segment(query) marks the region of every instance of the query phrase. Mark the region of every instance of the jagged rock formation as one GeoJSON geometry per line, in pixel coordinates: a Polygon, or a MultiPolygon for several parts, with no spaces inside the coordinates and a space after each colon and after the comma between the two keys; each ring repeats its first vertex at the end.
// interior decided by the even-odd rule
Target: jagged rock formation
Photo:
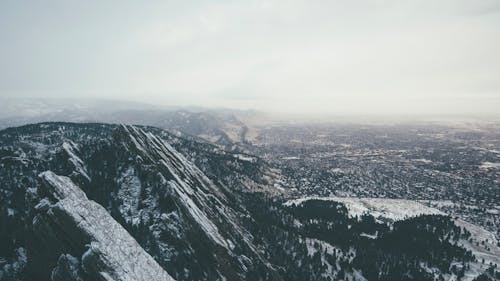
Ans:
{"type": "Polygon", "coordinates": [[[193,279],[203,278],[204,275],[235,280],[244,279],[249,272],[259,276],[273,271],[257,251],[252,243],[253,237],[239,222],[241,216],[245,216],[244,210],[237,211],[233,209],[234,203],[229,200],[222,189],[217,186],[194,165],[167,143],[151,133],[132,126],[121,125],[114,133],[114,141],[122,148],[117,156],[121,160],[118,169],[118,192],[122,201],[117,207],[122,217],[133,232],[141,232],[141,222],[146,221],[152,237],[147,241],[148,247],[157,258],[163,260],[178,260],[175,266],[187,268],[193,279]],[[205,268],[207,262],[213,266],[205,268]],[[200,272],[196,267],[202,268],[200,272]],[[188,265],[186,260],[191,260],[188,265]]]}
{"type": "MultiPolygon", "coordinates": [[[[5,211],[13,212],[12,217],[6,216],[6,223],[19,231],[21,235],[8,231],[0,231],[0,236],[5,238],[7,264],[15,263],[15,249],[25,249],[32,258],[28,265],[8,275],[15,276],[65,276],[69,274],[79,276],[78,272],[69,268],[75,268],[72,256],[85,267],[85,260],[80,261],[82,245],[78,245],[78,250],[66,251],[76,247],[66,240],[85,241],[76,230],[64,235],[52,233],[54,228],[47,226],[55,209],[47,212],[53,201],[43,200],[44,188],[37,179],[37,174],[46,170],[68,177],[83,190],[82,194],[99,204],[120,224],[125,228],[154,259],[176,279],[181,280],[260,280],[281,280],[276,270],[268,263],[247,227],[255,224],[236,191],[256,189],[261,165],[253,159],[249,161],[210,145],[176,137],[158,129],[98,124],[83,124],[51,123],[26,126],[21,134],[15,129],[5,130],[1,138],[2,146],[0,166],[4,168],[0,175],[0,179],[3,183],[0,201],[7,202],[5,211]],[[59,238],[49,244],[51,249],[41,249],[32,242],[33,237],[39,237],[32,232],[44,234],[39,239],[59,238]],[[186,157],[195,160],[212,178],[210,179],[186,157]],[[35,216],[37,230],[33,231],[29,221],[35,216]],[[168,140],[185,154],[181,154],[163,139],[168,140]],[[50,250],[59,254],[48,256],[44,254],[50,250]],[[58,270],[50,271],[57,265],[58,270]],[[64,247],[60,245],[65,240],[64,247]]],[[[43,172],[45,180],[48,174],[43,172]]]]}
{"type": "Polygon", "coordinates": [[[61,254],[57,267],[52,273],[52,280],[114,280],[118,281],[135,280],[156,280],[161,281],[175,280],[167,274],[149,254],[145,252],[123,227],[114,220],[103,207],[92,200],[88,200],[84,192],[73,183],[69,178],[56,175],[50,171],[39,174],[43,182],[41,192],[45,197],[36,207],[39,214],[35,216],[33,223],[35,228],[35,232],[39,234],[46,245],[52,245],[50,251],[54,252],[58,249],[62,252],[69,251],[73,254],[78,254],[82,258],[78,259],[68,254],[61,254]]]}

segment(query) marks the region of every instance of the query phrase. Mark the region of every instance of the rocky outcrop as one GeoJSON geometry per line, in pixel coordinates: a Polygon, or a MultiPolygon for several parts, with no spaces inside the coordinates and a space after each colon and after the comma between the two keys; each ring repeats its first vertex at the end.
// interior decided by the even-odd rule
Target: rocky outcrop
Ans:
{"type": "Polygon", "coordinates": [[[132,236],[118,223],[111,216],[102,206],[88,199],[84,192],[67,177],[59,176],[50,171],[39,174],[43,183],[40,192],[42,196],[47,196],[35,207],[39,213],[34,219],[34,226],[41,239],[50,245],[52,250],[62,252],[56,267],[52,273],[52,280],[114,280],[118,281],[137,280],[159,281],[174,280],[149,254],[145,252],[132,236]]]}
{"type": "Polygon", "coordinates": [[[178,279],[197,280],[208,277],[209,280],[241,280],[254,273],[262,279],[267,275],[269,280],[280,280],[275,271],[261,255],[253,242],[254,238],[241,223],[241,219],[249,216],[243,208],[230,200],[222,188],[209,179],[200,169],[165,141],[153,134],[135,126],[122,125],[113,132],[114,144],[120,147],[118,157],[120,164],[117,192],[122,200],[117,208],[126,224],[130,225],[130,229],[139,228],[145,224],[152,235],[144,244],[153,246],[146,249],[160,262],[166,258],[174,263],[177,268],[185,267],[185,277],[179,276],[178,279]],[[155,249],[161,249],[160,254],[155,254],[155,249]],[[189,258],[190,264],[185,263],[189,258]]]}
{"type": "MultiPolygon", "coordinates": [[[[243,191],[251,191],[247,186],[256,186],[254,179],[262,178],[261,163],[243,160],[236,155],[192,138],[182,138],[157,128],[122,125],[96,124],[45,123],[3,131],[0,137],[0,226],[0,274],[17,281],[32,280],[68,279],[89,278],[90,272],[98,272],[92,266],[94,254],[102,252],[103,243],[92,243],[96,238],[80,228],[85,225],[98,226],[104,219],[87,217],[87,213],[93,216],[104,211],[125,229],[150,256],[176,280],[282,280],[267,259],[267,253],[250,231],[258,227],[244,204],[243,191]],[[70,198],[85,198],[84,202],[79,202],[70,198]],[[59,188],[74,185],[78,188],[59,188]]],[[[116,240],[114,234],[101,238],[116,240]]]]}

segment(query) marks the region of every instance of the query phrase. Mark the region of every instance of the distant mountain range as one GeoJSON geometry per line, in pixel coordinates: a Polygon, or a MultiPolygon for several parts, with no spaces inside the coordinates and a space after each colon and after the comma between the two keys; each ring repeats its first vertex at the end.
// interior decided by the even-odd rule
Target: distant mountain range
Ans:
{"type": "Polygon", "coordinates": [[[102,122],[119,124],[120,123],[148,125],[170,130],[176,132],[197,136],[213,143],[224,145],[229,145],[233,143],[245,143],[248,127],[239,117],[247,118],[260,114],[254,111],[245,111],[222,109],[217,110],[213,109],[186,107],[173,107],[159,106],[142,103],[120,101],[85,99],[74,100],[70,99],[25,99],[21,98],[9,99],[0,99],[0,129],[34,123],[51,121],[72,122],[102,122]]]}

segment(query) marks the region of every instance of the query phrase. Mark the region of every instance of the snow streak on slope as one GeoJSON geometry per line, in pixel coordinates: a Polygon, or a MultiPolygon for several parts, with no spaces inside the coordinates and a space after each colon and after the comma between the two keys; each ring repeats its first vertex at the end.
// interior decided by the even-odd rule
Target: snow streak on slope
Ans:
{"type": "Polygon", "coordinates": [[[132,167],[127,167],[121,174],[117,181],[120,186],[120,188],[117,193],[119,197],[123,199],[123,204],[119,206],[119,210],[122,215],[128,222],[132,221],[136,217],[137,217],[140,194],[142,189],[141,182],[136,173],[135,169],[132,167]]]}
{"type": "Polygon", "coordinates": [[[256,274],[256,276],[272,276],[267,278],[271,280],[279,280],[276,271],[262,255],[260,250],[254,245],[254,237],[245,226],[249,217],[249,213],[233,193],[232,186],[220,186],[215,184],[192,162],[174,148],[169,143],[147,129],[129,125],[122,125],[113,132],[113,141],[121,152],[119,157],[124,159],[125,165],[120,165],[119,170],[123,171],[131,166],[135,168],[138,174],[142,174],[141,181],[142,188],[139,215],[141,221],[147,220],[155,238],[153,243],[165,251],[164,260],[178,262],[189,258],[193,259],[193,263],[185,267],[185,275],[198,274],[197,280],[202,280],[206,276],[216,276],[217,280],[242,280],[249,274],[256,274]],[[214,265],[210,268],[206,266],[207,261],[213,261],[214,265]],[[195,258],[191,257],[193,252],[198,254],[195,258]],[[180,245],[175,249],[171,245],[180,245]]]}
{"type": "Polygon", "coordinates": [[[470,233],[471,231],[472,236],[475,241],[470,241],[466,240],[462,241],[464,248],[471,250],[474,254],[480,261],[484,259],[486,265],[493,263],[500,267],[500,247],[498,247],[498,241],[494,233],[489,232],[483,228],[459,219],[458,218],[455,222],[458,226],[466,228],[470,233]],[[489,250],[484,249],[488,246],[489,250]],[[473,242],[478,242],[477,244],[473,242]]]}
{"type": "Polygon", "coordinates": [[[203,173],[168,144],[159,139],[151,133],[147,133],[133,126],[127,126],[123,125],[122,128],[127,134],[134,145],[128,149],[135,149],[139,152],[141,156],[149,158],[150,162],[162,164],[167,170],[173,179],[167,182],[179,196],[190,215],[213,241],[229,250],[226,240],[220,233],[217,227],[200,208],[203,202],[211,201],[215,200],[218,205],[223,205],[216,197],[223,198],[223,194],[218,191],[203,173]],[[153,150],[150,154],[151,149],[153,150]],[[218,197],[213,196],[214,194],[218,197]]]}
{"type": "Polygon", "coordinates": [[[361,216],[365,213],[367,213],[378,219],[393,221],[398,221],[422,215],[427,215],[431,214],[436,215],[446,215],[438,210],[424,205],[415,201],[400,199],[370,198],[329,197],[305,197],[297,199],[291,200],[284,203],[286,206],[299,205],[308,200],[316,200],[333,201],[343,203],[346,207],[351,217],[361,216]]]}
{"type": "Polygon", "coordinates": [[[68,142],[64,142],[62,146],[64,150],[68,155],[68,159],[73,166],[74,166],[75,172],[81,175],[90,182],[90,179],[84,166],[84,162],[76,155],[75,150],[79,150],[76,144],[70,141],[68,142]]]}
{"type": "Polygon", "coordinates": [[[49,170],[40,174],[42,180],[48,196],[52,198],[52,202],[48,203],[45,198],[37,207],[41,213],[34,220],[34,225],[46,224],[52,231],[72,243],[78,248],[78,244],[85,243],[88,248],[82,257],[82,267],[86,273],[104,280],[127,281],[139,280],[150,281],[156,281],[175,280],[166,273],[150,255],[144,251],[125,229],[112,218],[102,206],[93,201],[88,200],[84,192],[67,177],[58,176],[49,170]]]}
{"type": "Polygon", "coordinates": [[[170,181],[169,183],[174,189],[178,194],[183,202],[187,207],[190,214],[205,232],[214,241],[220,245],[228,249],[227,243],[219,232],[217,227],[200,209],[188,195],[184,192],[185,188],[181,188],[175,181],[170,181]]]}

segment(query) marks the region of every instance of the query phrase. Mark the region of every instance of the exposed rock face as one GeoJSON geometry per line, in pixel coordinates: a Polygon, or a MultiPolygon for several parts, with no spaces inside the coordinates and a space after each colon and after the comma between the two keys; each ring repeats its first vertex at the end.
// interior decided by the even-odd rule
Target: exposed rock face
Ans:
{"type": "Polygon", "coordinates": [[[122,125],[113,133],[114,143],[120,147],[117,157],[120,161],[118,168],[118,192],[122,201],[114,201],[125,223],[130,229],[141,228],[141,224],[146,221],[152,236],[144,243],[150,245],[148,249],[158,260],[172,260],[176,263],[175,267],[185,267],[189,279],[217,279],[242,280],[251,272],[262,278],[266,275],[272,276],[274,270],[260,255],[252,242],[253,238],[240,222],[240,218],[246,215],[245,211],[236,211],[237,205],[226,196],[223,189],[215,184],[197,167],[178,152],[169,144],[155,135],[134,126],[122,125]],[[155,254],[155,249],[160,249],[159,253],[155,254]]]}
{"type": "Polygon", "coordinates": [[[150,133],[147,133],[133,126],[128,126],[122,125],[117,137],[128,150],[132,151],[141,157],[141,164],[151,165],[149,169],[158,171],[160,176],[165,184],[165,188],[171,195],[176,197],[180,204],[194,221],[200,226],[210,240],[225,248],[228,248],[228,244],[220,233],[217,227],[208,217],[206,212],[216,212],[225,205],[219,198],[225,199],[224,195],[213,184],[201,171],[177,152],[169,145],[150,133]],[[205,206],[206,210],[202,211],[205,206]]]}
{"type": "Polygon", "coordinates": [[[50,171],[39,174],[42,181],[42,193],[48,197],[35,207],[41,212],[34,218],[34,227],[40,230],[39,233],[45,241],[52,241],[51,245],[59,245],[61,251],[76,253],[80,252],[81,262],[76,258],[67,254],[59,258],[57,267],[52,273],[52,280],[114,280],[118,281],[135,280],[152,280],[162,281],[174,279],[166,273],[150,255],[144,251],[141,247],[120,224],[115,221],[102,206],[93,201],[87,199],[86,194],[68,178],[56,175],[50,171]]]}
{"type": "MultiPolygon", "coordinates": [[[[264,168],[259,162],[240,159],[237,154],[225,151],[206,143],[176,136],[155,128],[98,124],[47,123],[26,126],[20,129],[6,129],[0,137],[0,222],[8,227],[0,228],[0,253],[0,273],[14,280],[32,280],[64,279],[70,276],[89,279],[90,272],[100,272],[102,265],[93,256],[106,255],[109,247],[93,240],[86,227],[101,226],[112,227],[99,217],[87,217],[87,213],[106,211],[108,217],[119,223],[158,264],[177,280],[282,280],[277,271],[267,260],[265,251],[249,230],[257,228],[239,193],[261,188],[264,168]],[[70,198],[90,198],[81,202],[70,198]]],[[[117,239],[113,236],[97,236],[106,239],[117,239]]],[[[109,262],[118,262],[110,258],[109,262]]]]}

